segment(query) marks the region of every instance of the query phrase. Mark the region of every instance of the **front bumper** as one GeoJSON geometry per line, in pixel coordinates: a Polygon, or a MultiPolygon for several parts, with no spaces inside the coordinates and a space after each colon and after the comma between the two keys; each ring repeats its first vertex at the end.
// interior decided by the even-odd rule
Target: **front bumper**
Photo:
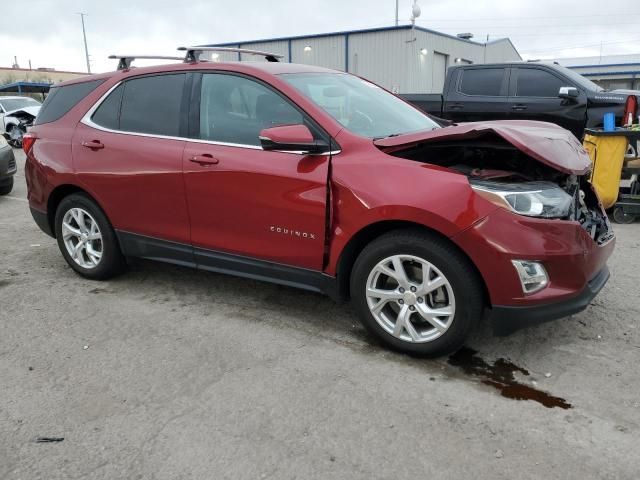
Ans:
{"type": "Polygon", "coordinates": [[[585,287],[576,297],[546,304],[529,306],[493,306],[489,314],[489,319],[493,326],[494,335],[505,336],[523,328],[566,317],[585,310],[609,279],[610,274],[606,265],[585,287]]]}
{"type": "Polygon", "coordinates": [[[615,236],[599,246],[577,222],[561,220],[548,220],[520,216],[499,208],[472,227],[452,238],[469,256],[476,266],[485,283],[496,331],[503,334],[509,333],[525,326],[570,315],[584,309],[607,281],[609,274],[606,264],[615,247],[615,236]],[[527,260],[542,263],[550,279],[546,287],[534,293],[524,294],[513,260],[527,260]]]}
{"type": "Polygon", "coordinates": [[[0,148],[0,182],[8,178],[13,176],[17,171],[17,166],[13,150],[10,146],[6,145],[6,146],[0,148]]]}

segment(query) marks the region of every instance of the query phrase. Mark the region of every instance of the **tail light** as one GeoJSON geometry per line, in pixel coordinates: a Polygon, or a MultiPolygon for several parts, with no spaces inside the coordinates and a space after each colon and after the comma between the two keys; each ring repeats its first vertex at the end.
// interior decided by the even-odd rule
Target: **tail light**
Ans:
{"type": "Polygon", "coordinates": [[[623,125],[633,125],[634,121],[638,112],[638,100],[635,95],[631,95],[627,97],[623,119],[623,125]]]}
{"type": "Polygon", "coordinates": [[[22,140],[22,147],[24,152],[28,155],[32,149],[35,142],[37,138],[35,134],[29,133],[25,133],[22,140]]]}

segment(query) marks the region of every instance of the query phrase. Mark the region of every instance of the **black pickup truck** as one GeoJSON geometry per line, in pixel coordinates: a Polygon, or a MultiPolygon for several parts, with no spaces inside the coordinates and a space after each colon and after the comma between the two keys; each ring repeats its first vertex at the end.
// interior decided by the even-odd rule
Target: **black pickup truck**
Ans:
{"type": "Polygon", "coordinates": [[[581,139],[585,128],[602,127],[604,112],[616,113],[616,125],[621,125],[628,95],[640,96],[640,91],[615,90],[607,91],[575,72],[556,63],[520,62],[513,63],[452,66],[448,69],[443,94],[406,94],[401,97],[430,114],[456,123],[485,120],[539,120],[557,124],[571,131],[577,137],[581,139]]]}

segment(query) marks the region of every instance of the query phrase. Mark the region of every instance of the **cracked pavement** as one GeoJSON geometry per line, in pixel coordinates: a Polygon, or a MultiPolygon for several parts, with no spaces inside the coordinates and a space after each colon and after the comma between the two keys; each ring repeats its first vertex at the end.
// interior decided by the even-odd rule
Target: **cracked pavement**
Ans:
{"type": "Polygon", "coordinates": [[[568,410],[502,397],[499,391],[443,360],[420,360],[387,351],[366,335],[348,305],[338,305],[319,295],[283,287],[145,261],[135,261],[126,274],[109,282],[92,282],[78,277],[66,266],[54,240],[41,233],[29,215],[23,175],[24,155],[16,150],[20,168],[13,194],[0,200],[0,474],[3,480],[64,479],[321,479],[488,478],[635,479],[640,468],[640,390],[639,271],[640,225],[615,225],[618,246],[610,263],[612,278],[588,310],[578,315],[501,338],[492,337],[488,325],[481,325],[467,344],[489,363],[502,357],[531,372],[518,380],[565,399],[574,407],[568,410]],[[65,437],[63,442],[35,443],[38,437],[65,437]]]}

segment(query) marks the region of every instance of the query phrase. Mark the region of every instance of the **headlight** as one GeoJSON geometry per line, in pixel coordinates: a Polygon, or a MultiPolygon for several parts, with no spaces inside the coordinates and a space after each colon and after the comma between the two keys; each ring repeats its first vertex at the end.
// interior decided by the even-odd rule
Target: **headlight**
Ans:
{"type": "Polygon", "coordinates": [[[476,192],[489,200],[514,212],[522,215],[546,218],[562,218],[568,216],[572,202],[572,197],[554,183],[541,181],[537,182],[505,183],[483,180],[470,179],[471,186],[476,192]]]}
{"type": "Polygon", "coordinates": [[[8,144],[6,140],[2,134],[0,134],[0,148],[4,147],[8,144]]]}

